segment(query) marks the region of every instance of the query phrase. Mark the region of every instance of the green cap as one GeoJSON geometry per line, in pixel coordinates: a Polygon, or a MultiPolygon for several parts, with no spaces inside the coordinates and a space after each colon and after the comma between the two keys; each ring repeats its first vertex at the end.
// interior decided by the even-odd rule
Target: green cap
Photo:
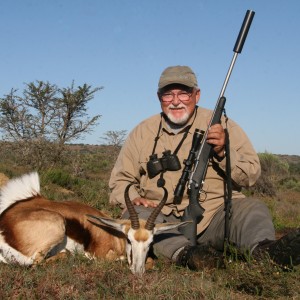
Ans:
{"type": "Polygon", "coordinates": [[[170,84],[181,84],[189,87],[193,87],[193,88],[198,86],[197,81],[196,75],[195,74],[190,67],[186,66],[172,66],[167,68],[163,71],[159,80],[158,87],[159,90],[170,84]]]}

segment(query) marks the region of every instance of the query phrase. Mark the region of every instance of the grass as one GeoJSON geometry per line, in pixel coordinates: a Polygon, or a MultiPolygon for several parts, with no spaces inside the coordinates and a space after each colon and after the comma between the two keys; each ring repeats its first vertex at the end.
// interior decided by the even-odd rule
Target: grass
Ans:
{"type": "Polygon", "coordinates": [[[261,199],[267,204],[273,217],[273,222],[276,230],[281,231],[290,228],[295,228],[300,227],[300,193],[292,190],[287,190],[283,191],[278,191],[277,197],[273,198],[267,197],[261,199]]]}
{"type": "MultiPolygon", "coordinates": [[[[300,299],[300,270],[297,266],[293,271],[288,272],[279,268],[267,259],[259,262],[249,259],[241,261],[237,259],[227,258],[225,262],[225,267],[207,269],[197,272],[177,267],[162,257],[157,258],[154,270],[149,270],[141,278],[133,276],[124,262],[109,262],[100,260],[92,261],[80,255],[77,255],[32,267],[25,267],[0,264],[0,299],[300,299]]],[[[70,157],[77,159],[80,172],[75,174],[67,161],[61,169],[50,169],[41,173],[42,183],[42,193],[51,200],[74,200],[81,201],[104,211],[115,217],[120,216],[120,209],[108,206],[108,180],[116,155],[109,156],[109,149],[95,147],[91,150],[74,149],[70,157]]],[[[276,197],[262,197],[269,208],[273,217],[275,227],[279,236],[295,227],[300,227],[300,194],[295,188],[279,190],[276,197]]],[[[10,177],[19,175],[32,170],[27,167],[16,166],[5,161],[3,155],[0,161],[0,171],[10,177]]],[[[5,178],[0,177],[0,181],[4,182],[5,178]]]]}
{"type": "Polygon", "coordinates": [[[156,270],[149,271],[141,278],[132,275],[125,264],[120,262],[91,261],[79,255],[75,255],[62,260],[27,268],[16,266],[2,265],[0,271],[0,299],[7,299],[280,299],[287,298],[296,299],[300,298],[299,273],[298,269],[292,272],[284,272],[267,261],[262,263],[237,261],[228,263],[224,269],[205,269],[199,273],[183,268],[178,268],[161,258],[156,265],[156,270]]]}

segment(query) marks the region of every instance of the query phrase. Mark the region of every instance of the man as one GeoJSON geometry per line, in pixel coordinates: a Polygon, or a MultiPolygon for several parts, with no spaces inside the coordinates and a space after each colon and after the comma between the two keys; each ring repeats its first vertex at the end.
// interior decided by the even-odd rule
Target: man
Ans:
{"type": "MultiPolygon", "coordinates": [[[[204,210],[203,218],[197,226],[197,246],[191,246],[189,240],[177,230],[173,230],[154,241],[154,251],[169,258],[180,265],[187,266],[192,269],[200,269],[203,265],[204,254],[203,245],[209,245],[218,251],[222,251],[224,246],[224,187],[226,159],[225,154],[225,127],[228,131],[230,143],[230,152],[232,187],[232,204],[230,222],[229,241],[243,251],[249,251],[258,257],[263,253],[268,253],[274,261],[281,265],[300,264],[300,229],[275,242],[275,232],[271,217],[266,206],[259,200],[245,197],[241,192],[241,188],[252,186],[260,176],[260,166],[259,159],[248,138],[242,129],[233,121],[222,117],[221,124],[212,125],[208,130],[206,142],[212,145],[213,153],[210,158],[202,191],[199,196],[199,201],[204,210]]],[[[168,191],[168,199],[161,213],[157,218],[157,222],[179,221],[188,202],[188,195],[186,190],[180,205],[173,204],[174,191],[182,174],[183,161],[188,157],[195,129],[206,130],[213,111],[196,106],[201,96],[195,73],[188,66],[172,66],[164,70],[159,80],[157,95],[161,105],[162,113],[153,116],[140,123],[129,135],[120,153],[111,175],[109,184],[111,190],[110,203],[124,206],[124,189],[131,182],[136,182],[135,188],[130,189],[130,198],[135,206],[140,218],[147,218],[153,209],[163,197],[162,184],[168,191]],[[163,168],[159,167],[162,159],[168,154],[172,154],[172,158],[179,162],[163,168]]],[[[129,217],[126,212],[123,217],[129,217]]]]}

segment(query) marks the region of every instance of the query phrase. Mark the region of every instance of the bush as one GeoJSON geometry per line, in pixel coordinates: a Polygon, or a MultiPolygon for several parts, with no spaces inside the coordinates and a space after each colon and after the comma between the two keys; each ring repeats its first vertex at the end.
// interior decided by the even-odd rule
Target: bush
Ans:
{"type": "Polygon", "coordinates": [[[291,178],[286,178],[281,181],[280,184],[281,187],[288,190],[292,190],[300,192],[300,182],[294,177],[289,177],[291,178]]]}
{"type": "Polygon", "coordinates": [[[70,188],[75,184],[77,184],[78,180],[71,177],[71,175],[67,172],[63,170],[59,169],[50,169],[43,174],[43,180],[45,183],[49,183],[50,182],[58,185],[65,188],[70,188]]]}
{"type": "Polygon", "coordinates": [[[300,173],[300,162],[296,163],[291,163],[289,164],[290,168],[288,169],[290,169],[290,173],[293,175],[298,175],[299,177],[300,173]]]}
{"type": "Polygon", "coordinates": [[[289,164],[275,155],[270,153],[264,152],[266,153],[259,153],[258,155],[260,160],[261,168],[261,175],[257,182],[256,182],[255,186],[250,189],[254,194],[270,196],[272,197],[275,196],[279,186],[282,180],[286,180],[290,175],[289,168],[289,164]]]}

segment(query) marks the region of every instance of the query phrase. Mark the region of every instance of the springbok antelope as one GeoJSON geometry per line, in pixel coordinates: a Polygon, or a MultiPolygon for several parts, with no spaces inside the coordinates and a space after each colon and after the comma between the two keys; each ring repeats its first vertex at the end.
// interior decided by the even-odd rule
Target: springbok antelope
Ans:
{"type": "Polygon", "coordinates": [[[38,173],[34,172],[9,181],[1,190],[0,201],[0,261],[13,264],[30,265],[36,264],[45,259],[57,257],[60,253],[68,251],[73,252],[82,252],[90,258],[104,258],[109,260],[124,259],[126,254],[130,269],[133,274],[142,275],[145,271],[145,264],[148,252],[154,235],[186,223],[172,223],[154,224],[155,220],[160,212],[167,199],[167,192],[164,187],[165,194],[161,202],[153,211],[147,220],[140,220],[128,195],[131,184],[127,186],[124,194],[125,200],[130,216],[130,220],[115,220],[110,218],[102,212],[82,203],[71,201],[56,202],[48,200],[40,194],[40,185],[38,173]]]}

